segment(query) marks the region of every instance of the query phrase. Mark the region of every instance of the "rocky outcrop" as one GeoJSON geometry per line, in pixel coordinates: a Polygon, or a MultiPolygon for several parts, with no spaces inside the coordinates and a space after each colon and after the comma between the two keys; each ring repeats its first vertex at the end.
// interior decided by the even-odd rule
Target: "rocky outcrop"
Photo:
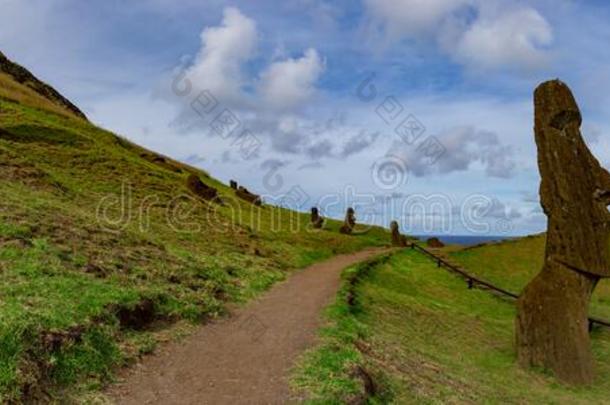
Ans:
{"type": "Polygon", "coordinates": [[[534,95],[535,113],[535,138],[538,151],[538,164],[541,176],[540,195],[542,207],[548,218],[547,242],[543,269],[527,286],[518,300],[516,327],[516,344],[519,363],[524,366],[534,366],[552,370],[559,379],[571,384],[587,384],[593,382],[594,372],[588,327],[588,312],[591,295],[599,279],[610,276],[609,226],[610,216],[606,208],[610,200],[610,176],[588,149],[581,135],[580,128],[582,120],[579,108],[569,88],[559,80],[545,82],[537,88],[534,95]]]}
{"type": "Polygon", "coordinates": [[[41,81],[26,69],[10,60],[0,51],[0,72],[4,73],[12,77],[17,82],[28,87],[40,95],[57,105],[71,112],[75,115],[83,119],[88,120],[82,111],[52,87],[41,81]]]}
{"type": "Polygon", "coordinates": [[[257,206],[261,206],[262,202],[261,197],[257,195],[252,193],[246,188],[240,185],[236,191],[236,196],[243,200],[244,200],[248,202],[257,206]]]}
{"type": "Polygon", "coordinates": [[[428,239],[427,240],[426,244],[427,242],[428,247],[433,248],[441,248],[445,247],[445,245],[440,239],[436,237],[433,237],[428,239]]]}
{"type": "Polygon", "coordinates": [[[216,189],[205,184],[201,180],[198,176],[192,174],[187,177],[187,188],[199,197],[207,201],[211,201],[218,198],[218,193],[216,189]]]}
{"type": "Polygon", "coordinates": [[[241,199],[250,203],[257,206],[262,206],[262,198],[258,195],[251,193],[247,188],[238,185],[237,181],[233,180],[230,180],[230,188],[234,190],[236,196],[241,199]]]}

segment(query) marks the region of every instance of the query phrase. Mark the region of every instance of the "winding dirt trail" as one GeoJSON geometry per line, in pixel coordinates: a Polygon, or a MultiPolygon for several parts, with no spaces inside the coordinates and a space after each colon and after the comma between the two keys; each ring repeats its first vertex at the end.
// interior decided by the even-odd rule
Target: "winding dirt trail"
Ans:
{"type": "Polygon", "coordinates": [[[314,344],[317,330],[321,323],[321,311],[335,296],[340,284],[340,274],[344,268],[372,257],[389,251],[389,249],[373,249],[347,255],[338,256],[295,273],[288,280],[277,285],[257,300],[238,310],[228,319],[202,327],[185,341],[167,346],[158,354],[145,358],[141,364],[128,371],[122,382],[111,387],[107,393],[110,399],[120,404],[284,404],[298,399],[291,398],[288,380],[290,370],[299,354],[314,344]]]}

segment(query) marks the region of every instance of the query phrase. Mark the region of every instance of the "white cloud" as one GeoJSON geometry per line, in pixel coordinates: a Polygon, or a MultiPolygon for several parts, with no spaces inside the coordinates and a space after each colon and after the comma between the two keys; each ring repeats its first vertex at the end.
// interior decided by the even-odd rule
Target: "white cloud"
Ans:
{"type": "Polygon", "coordinates": [[[456,127],[439,133],[436,137],[444,149],[444,152],[437,161],[431,163],[429,157],[420,149],[414,148],[399,141],[395,141],[388,152],[388,155],[393,155],[403,160],[414,175],[420,177],[432,174],[444,174],[469,170],[473,165],[478,163],[484,167],[487,176],[499,178],[511,178],[516,165],[513,159],[513,151],[511,147],[502,144],[497,134],[489,131],[479,130],[472,126],[456,127]]]}
{"type": "Polygon", "coordinates": [[[310,98],[315,90],[315,84],[325,69],[325,63],[315,49],[308,49],[302,57],[297,59],[290,58],[282,61],[274,62],[262,73],[261,78],[260,93],[267,105],[275,109],[291,109],[301,104],[310,98]]]}
{"type": "Polygon", "coordinates": [[[208,27],[201,34],[201,40],[202,46],[193,65],[187,70],[186,75],[196,88],[209,90],[217,97],[221,98],[225,101],[233,101],[241,97],[241,90],[244,83],[241,71],[242,64],[252,57],[256,48],[258,37],[256,23],[251,19],[242,14],[238,8],[225,8],[222,24],[217,27],[208,27]]]}
{"type": "Polygon", "coordinates": [[[379,26],[389,37],[395,39],[401,36],[413,37],[425,33],[433,33],[440,23],[451,14],[460,8],[471,3],[471,0],[365,0],[366,7],[375,24],[379,26]]]}
{"type": "Polygon", "coordinates": [[[550,24],[535,10],[531,8],[521,8],[506,12],[494,17],[480,16],[464,33],[451,52],[457,61],[466,65],[483,69],[509,67],[517,67],[529,70],[543,67],[548,58],[545,48],[552,44],[553,34],[550,24]]]}
{"type": "Polygon", "coordinates": [[[509,2],[494,0],[364,0],[369,19],[383,36],[385,40],[394,41],[405,39],[415,40],[425,38],[436,40],[440,51],[462,65],[479,70],[518,68],[525,71],[542,68],[548,60],[547,48],[553,43],[553,30],[547,20],[534,8],[527,6],[514,7],[509,2]]]}
{"type": "MultiPolygon", "coordinates": [[[[305,148],[310,144],[309,133],[301,128],[301,124],[308,121],[299,109],[316,91],[316,83],[326,68],[322,58],[315,49],[310,48],[299,58],[276,58],[274,62],[262,68],[259,74],[247,68],[247,62],[259,61],[256,54],[259,36],[256,22],[243,14],[236,8],[225,8],[221,25],[205,28],[201,35],[201,49],[191,66],[187,67],[185,74],[196,90],[207,90],[226,108],[230,109],[238,118],[242,128],[246,129],[270,140],[269,144],[273,150],[294,153],[305,153],[305,148]]],[[[190,107],[188,98],[180,98],[181,110],[174,123],[185,132],[201,132],[210,133],[207,120],[203,120],[190,107]]]]}

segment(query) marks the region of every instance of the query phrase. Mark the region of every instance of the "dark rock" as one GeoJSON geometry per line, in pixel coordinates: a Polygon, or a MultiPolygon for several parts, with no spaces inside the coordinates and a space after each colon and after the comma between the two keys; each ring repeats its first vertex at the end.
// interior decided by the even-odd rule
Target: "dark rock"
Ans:
{"type": "Polygon", "coordinates": [[[428,247],[435,248],[441,248],[445,247],[445,245],[441,240],[436,237],[433,237],[428,239],[427,240],[426,244],[427,242],[428,247]]]}
{"type": "Polygon", "coordinates": [[[236,181],[232,180],[230,180],[230,187],[235,190],[239,189],[238,188],[238,183],[236,181]]]}
{"type": "Polygon", "coordinates": [[[257,206],[261,206],[262,202],[261,197],[257,195],[252,193],[246,188],[240,185],[236,191],[236,196],[243,200],[244,200],[248,202],[257,206]]]}
{"type": "Polygon", "coordinates": [[[192,192],[201,198],[207,201],[211,201],[217,199],[218,193],[216,189],[205,184],[201,180],[198,176],[192,174],[187,177],[187,188],[192,192]]]}
{"type": "Polygon", "coordinates": [[[361,386],[359,391],[351,395],[351,397],[346,398],[346,404],[351,405],[361,405],[369,403],[370,399],[376,395],[378,391],[377,385],[369,372],[361,365],[355,365],[350,374],[356,379],[360,380],[361,386]]]}
{"type": "Polygon", "coordinates": [[[125,329],[142,330],[155,320],[155,303],[148,299],[144,299],[132,307],[120,307],[116,314],[120,324],[121,328],[125,329]]]}

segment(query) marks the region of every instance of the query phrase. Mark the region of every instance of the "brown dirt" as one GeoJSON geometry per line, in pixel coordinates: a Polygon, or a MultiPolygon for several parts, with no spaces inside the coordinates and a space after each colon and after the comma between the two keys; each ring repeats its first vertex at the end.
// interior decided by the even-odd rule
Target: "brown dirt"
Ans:
{"type": "Polygon", "coordinates": [[[128,370],[119,383],[109,388],[107,393],[110,399],[120,404],[281,404],[297,400],[291,394],[288,381],[290,370],[299,355],[314,344],[317,330],[321,323],[321,311],[334,297],[339,287],[341,270],[351,265],[388,251],[388,249],[375,249],[336,257],[322,263],[316,264],[296,274],[244,308],[237,309],[230,318],[202,327],[185,341],[168,345],[160,352],[143,360],[141,364],[128,370]]]}

